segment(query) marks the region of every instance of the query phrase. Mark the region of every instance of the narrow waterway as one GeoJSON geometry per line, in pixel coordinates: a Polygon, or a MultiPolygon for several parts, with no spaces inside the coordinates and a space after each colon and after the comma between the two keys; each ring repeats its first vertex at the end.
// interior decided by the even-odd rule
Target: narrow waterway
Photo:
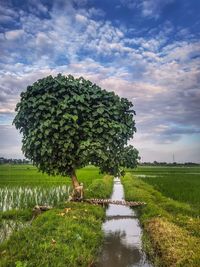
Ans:
{"type": "MultiPolygon", "coordinates": [[[[145,254],[142,249],[142,242],[141,240],[142,230],[135,212],[130,208],[125,206],[115,205],[110,204],[106,212],[106,220],[103,225],[103,229],[105,237],[102,252],[97,263],[96,267],[153,267],[148,261],[145,254]]],[[[123,187],[119,178],[115,178],[114,181],[113,193],[111,198],[114,200],[120,200],[124,199],[124,192],[123,187]]]]}

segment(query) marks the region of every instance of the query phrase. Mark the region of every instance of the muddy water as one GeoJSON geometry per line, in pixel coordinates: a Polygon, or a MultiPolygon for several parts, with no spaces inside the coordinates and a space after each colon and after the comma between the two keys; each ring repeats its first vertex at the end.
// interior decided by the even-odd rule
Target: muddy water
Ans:
{"type": "MultiPolygon", "coordinates": [[[[135,213],[131,208],[124,206],[119,206],[110,204],[106,212],[106,220],[103,225],[103,229],[105,238],[101,255],[100,255],[98,263],[95,267],[142,267],[152,267],[152,265],[148,262],[145,254],[142,250],[142,244],[141,239],[142,231],[139,222],[135,213]]],[[[112,198],[114,200],[122,200],[124,197],[124,192],[123,187],[119,179],[115,177],[112,198]]]]}

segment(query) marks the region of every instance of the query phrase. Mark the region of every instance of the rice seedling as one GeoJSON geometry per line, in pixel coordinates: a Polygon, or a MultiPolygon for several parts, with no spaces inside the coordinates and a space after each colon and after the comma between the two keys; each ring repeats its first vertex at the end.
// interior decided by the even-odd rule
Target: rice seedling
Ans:
{"type": "Polygon", "coordinates": [[[67,199],[68,195],[68,186],[66,185],[59,185],[61,186],[41,187],[42,186],[28,187],[19,186],[13,187],[5,186],[0,188],[0,211],[4,211],[14,209],[23,209],[37,205],[47,205],[54,206],[58,203],[67,199]]]}

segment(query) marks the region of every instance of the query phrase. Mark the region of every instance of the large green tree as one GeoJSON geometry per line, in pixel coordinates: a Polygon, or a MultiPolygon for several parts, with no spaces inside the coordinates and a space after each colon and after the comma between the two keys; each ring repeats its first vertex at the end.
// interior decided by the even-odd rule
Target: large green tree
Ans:
{"type": "Polygon", "coordinates": [[[133,167],[137,164],[138,151],[131,146],[127,147],[127,142],[133,135],[136,130],[133,116],[136,111],[132,110],[133,104],[125,98],[121,98],[112,92],[107,92],[91,82],[81,77],[77,79],[70,75],[66,76],[59,74],[55,77],[49,76],[39,80],[32,85],[27,87],[26,91],[21,93],[21,99],[16,108],[17,113],[13,122],[23,135],[22,144],[22,150],[25,156],[29,159],[42,171],[52,175],[70,176],[74,187],[79,185],[76,175],[76,169],[80,168],[90,163],[100,167],[101,171],[115,175],[119,174],[120,167],[133,167]]]}

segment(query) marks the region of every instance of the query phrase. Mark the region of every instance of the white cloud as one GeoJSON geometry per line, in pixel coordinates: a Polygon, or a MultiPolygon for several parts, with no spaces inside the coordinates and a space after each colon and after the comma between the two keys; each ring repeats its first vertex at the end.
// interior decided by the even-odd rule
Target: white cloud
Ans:
{"type": "Polygon", "coordinates": [[[179,42],[175,42],[172,44],[165,47],[162,52],[163,55],[167,55],[166,59],[169,61],[175,60],[182,61],[190,61],[191,58],[200,55],[200,43],[199,41],[195,41],[191,43],[189,41],[185,42],[187,41],[180,42],[179,40],[179,42]]]}
{"type": "Polygon", "coordinates": [[[81,23],[82,24],[86,24],[88,21],[88,19],[84,16],[80,14],[76,14],[75,17],[77,22],[81,23]]]}
{"type": "Polygon", "coordinates": [[[12,9],[7,7],[8,6],[4,6],[3,4],[1,5],[0,6],[0,22],[5,23],[13,23],[15,22],[15,18],[16,20],[19,16],[18,12],[12,9]]]}
{"type": "Polygon", "coordinates": [[[125,6],[130,9],[137,9],[141,10],[142,15],[146,17],[152,17],[155,19],[157,19],[160,15],[163,9],[168,5],[174,2],[176,0],[121,0],[122,5],[125,6]]]}
{"type": "Polygon", "coordinates": [[[14,21],[12,20],[14,19],[10,16],[4,15],[0,15],[0,22],[2,23],[6,23],[14,21]]]}
{"type": "Polygon", "coordinates": [[[10,40],[12,41],[22,37],[24,33],[24,30],[22,29],[18,30],[14,30],[5,32],[5,38],[10,41],[10,40]]]}
{"type": "MultiPolygon", "coordinates": [[[[1,91],[0,96],[1,107],[0,112],[4,117],[4,122],[7,115],[13,113],[21,91],[38,79],[50,75],[55,75],[60,72],[77,76],[84,76],[107,90],[114,91],[121,96],[126,97],[134,103],[137,114],[136,119],[138,131],[136,135],[136,143],[140,147],[148,142],[150,143],[149,152],[156,142],[165,144],[172,148],[174,143],[181,139],[183,135],[191,135],[198,134],[200,122],[200,112],[199,108],[200,98],[200,93],[199,89],[200,77],[198,66],[199,62],[198,54],[200,45],[197,40],[169,42],[168,35],[174,30],[168,21],[162,30],[151,29],[154,37],[145,36],[141,37],[130,37],[127,27],[114,27],[111,22],[102,19],[94,20],[94,14],[99,12],[99,17],[103,16],[99,10],[85,9],[83,1],[78,3],[78,12],[73,6],[74,1],[64,2],[65,14],[54,6],[51,12],[41,8],[40,12],[49,12],[51,19],[40,19],[36,14],[22,14],[20,20],[21,30],[8,31],[1,37],[0,47],[2,51],[2,58],[0,76],[1,91]],[[61,58],[62,64],[58,65],[61,58]]],[[[148,5],[151,7],[148,16],[155,12],[161,2],[157,0],[153,5],[151,0],[142,2],[144,11],[148,5]]],[[[163,151],[167,151],[163,144],[163,151]]],[[[157,147],[162,148],[161,144],[157,147]]],[[[167,4],[168,0],[163,2],[167,4]]]]}
{"type": "Polygon", "coordinates": [[[99,17],[104,17],[105,16],[105,12],[101,9],[95,8],[93,7],[88,10],[89,17],[96,17],[94,18],[99,17]]]}
{"type": "Polygon", "coordinates": [[[0,157],[4,157],[11,158],[9,157],[16,158],[24,158],[21,151],[21,137],[19,133],[15,128],[14,126],[2,125],[0,125],[0,141],[1,139],[0,146],[0,157]]]}

